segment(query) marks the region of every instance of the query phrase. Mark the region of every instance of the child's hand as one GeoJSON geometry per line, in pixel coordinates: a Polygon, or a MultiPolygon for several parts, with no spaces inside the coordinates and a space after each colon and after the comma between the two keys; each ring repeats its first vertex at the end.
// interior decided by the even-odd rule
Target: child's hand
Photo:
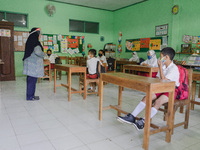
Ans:
{"type": "Polygon", "coordinates": [[[162,67],[162,62],[159,58],[158,62],[157,62],[159,67],[162,67]]]}

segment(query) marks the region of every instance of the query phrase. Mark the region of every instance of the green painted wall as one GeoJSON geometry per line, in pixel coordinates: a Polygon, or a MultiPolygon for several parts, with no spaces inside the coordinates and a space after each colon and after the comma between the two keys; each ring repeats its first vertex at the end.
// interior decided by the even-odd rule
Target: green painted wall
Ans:
{"type": "MultiPolygon", "coordinates": [[[[102,49],[105,43],[109,43],[113,41],[113,12],[89,8],[70,5],[67,4],[50,2],[45,0],[0,0],[0,11],[6,11],[13,12],[24,13],[28,14],[29,24],[29,28],[22,28],[16,27],[15,30],[25,31],[29,31],[33,27],[41,27],[43,33],[51,34],[55,34],[76,35],[85,36],[86,54],[87,52],[87,44],[90,43],[92,44],[93,48],[98,49],[96,50],[102,49]],[[69,19],[85,20],[88,21],[99,22],[99,34],[88,34],[69,32],[69,19]],[[50,3],[56,7],[56,12],[53,17],[49,17],[45,10],[46,5],[50,3]],[[100,41],[100,36],[105,36],[105,41],[103,42],[100,41]]],[[[22,52],[15,52],[15,64],[16,76],[21,76],[23,69],[23,64],[22,60],[24,53],[22,52]]],[[[62,53],[58,55],[63,55],[62,53]]]]}
{"type": "MultiPolygon", "coordinates": [[[[172,24],[172,16],[171,9],[173,5],[173,1],[169,0],[148,0],[148,1],[134,5],[130,7],[116,11],[114,14],[114,43],[118,43],[119,31],[122,31],[123,36],[122,37],[122,52],[120,57],[123,58],[130,58],[132,54],[128,52],[125,52],[125,40],[128,39],[144,38],[151,37],[155,37],[155,27],[156,25],[169,24],[169,46],[171,42],[171,38],[172,32],[171,34],[172,24]]],[[[138,52],[138,56],[146,59],[146,52],[138,52]]],[[[159,53],[157,53],[157,56],[159,56],[159,53]]]]}
{"type": "MultiPolygon", "coordinates": [[[[150,0],[113,12],[71,5],[59,3],[55,3],[51,2],[51,4],[54,4],[56,8],[56,13],[53,17],[49,17],[45,11],[45,6],[50,3],[45,0],[0,0],[0,11],[6,11],[22,13],[27,13],[29,16],[29,28],[15,28],[15,30],[28,31],[34,26],[41,27],[43,33],[63,34],[74,35],[81,35],[85,36],[85,44],[91,43],[95,49],[102,49],[105,43],[112,42],[118,45],[119,32],[122,31],[122,51],[121,58],[130,58],[132,53],[125,53],[125,40],[129,39],[151,37],[155,36],[155,25],[169,24],[168,39],[168,46],[173,47],[176,51],[180,50],[180,46],[183,42],[182,41],[182,37],[184,34],[196,36],[200,36],[199,23],[200,25],[199,10],[200,0],[150,0]],[[69,33],[69,19],[74,19],[92,21],[100,23],[100,34],[69,33]],[[179,4],[179,13],[176,15],[174,15],[170,12],[174,4],[179,4]],[[100,42],[100,36],[105,36],[105,42],[100,42]]],[[[22,75],[23,64],[21,60],[23,56],[23,52],[15,52],[15,57],[16,75],[18,76],[22,75]]],[[[146,52],[139,52],[138,55],[146,59],[146,52]]],[[[176,59],[181,59],[188,55],[176,55],[176,59]]],[[[159,57],[159,51],[156,56],[159,57]]],[[[65,54],[58,54],[61,55],[67,55],[65,54]]],[[[116,57],[118,54],[116,51],[116,57]]],[[[86,52],[87,54],[87,47],[86,52]]]]}

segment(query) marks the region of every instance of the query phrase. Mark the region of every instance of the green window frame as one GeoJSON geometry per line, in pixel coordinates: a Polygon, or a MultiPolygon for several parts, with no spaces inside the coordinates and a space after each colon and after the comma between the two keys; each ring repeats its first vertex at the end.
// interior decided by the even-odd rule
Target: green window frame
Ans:
{"type": "Polygon", "coordinates": [[[84,21],[80,20],[69,19],[69,32],[73,32],[88,33],[95,34],[99,34],[99,22],[84,21]],[[73,23],[76,23],[77,21],[77,25],[76,28],[78,29],[75,29],[72,27],[73,23]],[[80,28],[77,27],[79,26],[80,28]],[[78,23],[79,21],[79,25],[78,23]]]}
{"type": "Polygon", "coordinates": [[[20,13],[12,12],[4,11],[0,11],[0,13],[4,13],[4,18],[3,19],[5,20],[14,22],[14,26],[17,27],[28,28],[28,14],[20,13]],[[21,20],[17,20],[17,18],[15,21],[15,17],[16,19],[18,16],[20,19],[20,17],[24,18],[21,20]],[[10,17],[12,18],[10,20],[6,20],[10,17]],[[14,21],[13,19],[14,17],[14,21]]]}

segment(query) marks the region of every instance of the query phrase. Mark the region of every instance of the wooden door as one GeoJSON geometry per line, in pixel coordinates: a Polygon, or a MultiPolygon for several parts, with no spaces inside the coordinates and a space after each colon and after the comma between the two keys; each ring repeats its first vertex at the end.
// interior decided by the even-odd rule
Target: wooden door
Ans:
{"type": "Polygon", "coordinates": [[[14,31],[14,23],[12,22],[4,22],[0,21],[0,56],[1,61],[2,59],[3,64],[0,64],[0,81],[4,81],[15,80],[15,74],[14,57],[14,46],[13,48],[14,40],[14,31]]]}

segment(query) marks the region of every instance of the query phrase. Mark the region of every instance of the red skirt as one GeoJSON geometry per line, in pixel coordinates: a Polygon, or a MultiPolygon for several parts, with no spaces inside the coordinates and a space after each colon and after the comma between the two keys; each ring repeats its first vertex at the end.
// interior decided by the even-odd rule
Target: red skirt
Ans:
{"type": "Polygon", "coordinates": [[[86,78],[89,79],[97,79],[98,77],[98,75],[96,74],[87,74],[86,78]]]}
{"type": "MultiPolygon", "coordinates": [[[[143,72],[138,72],[138,75],[143,76],[149,77],[149,73],[143,72]]],[[[156,78],[157,72],[152,72],[152,78],[156,78]]]]}
{"type": "MultiPolygon", "coordinates": [[[[51,69],[54,69],[54,64],[51,64],[51,69]]],[[[44,68],[48,70],[49,70],[49,66],[45,66],[44,68]]]]}

